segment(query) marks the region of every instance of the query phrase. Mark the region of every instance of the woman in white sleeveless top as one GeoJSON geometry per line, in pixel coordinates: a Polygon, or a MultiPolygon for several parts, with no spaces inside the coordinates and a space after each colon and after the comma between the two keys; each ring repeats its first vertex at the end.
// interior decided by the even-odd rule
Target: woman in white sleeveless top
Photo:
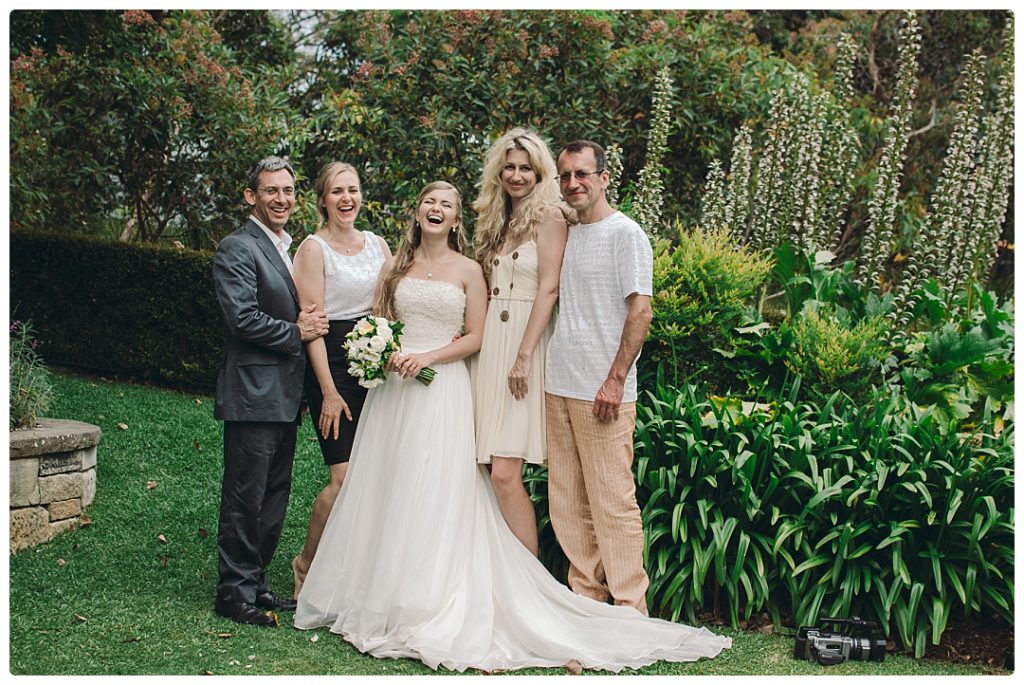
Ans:
{"type": "Polygon", "coordinates": [[[539,552],[534,508],[522,482],[523,463],[542,464],[546,462],[544,398],[544,369],[547,344],[553,330],[553,312],[558,297],[560,268],[567,237],[566,217],[571,211],[560,201],[556,165],[546,144],[536,133],[516,127],[498,139],[486,154],[480,184],[480,194],[474,206],[478,216],[475,232],[476,256],[487,278],[490,298],[480,353],[471,359],[478,463],[489,464],[492,483],[506,521],[519,540],[535,555],[539,552]]]}
{"type": "Polygon", "coordinates": [[[342,162],[332,162],[322,167],[316,182],[317,208],[321,218],[321,226],[301,244],[294,259],[294,278],[302,308],[314,302],[326,311],[331,326],[328,335],[307,344],[307,364],[305,386],[311,416],[323,455],[330,472],[329,482],[315,499],[303,551],[292,560],[296,598],[315,554],[325,523],[346,475],[355,431],[367,392],[347,372],[348,365],[343,347],[345,336],[359,319],[371,312],[375,285],[381,266],[391,253],[386,241],[369,231],[359,231],[354,226],[361,204],[361,184],[355,168],[342,162]]]}

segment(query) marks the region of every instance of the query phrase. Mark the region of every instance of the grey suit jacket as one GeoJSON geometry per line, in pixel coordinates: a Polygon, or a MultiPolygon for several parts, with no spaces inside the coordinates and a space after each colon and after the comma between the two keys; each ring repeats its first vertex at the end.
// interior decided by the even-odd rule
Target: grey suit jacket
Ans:
{"type": "Polygon", "coordinates": [[[215,292],[221,308],[226,338],[225,354],[216,383],[215,418],[231,421],[287,422],[298,420],[301,401],[305,360],[305,350],[296,320],[299,312],[298,296],[291,276],[271,240],[257,224],[251,220],[219,243],[213,266],[215,292]]]}

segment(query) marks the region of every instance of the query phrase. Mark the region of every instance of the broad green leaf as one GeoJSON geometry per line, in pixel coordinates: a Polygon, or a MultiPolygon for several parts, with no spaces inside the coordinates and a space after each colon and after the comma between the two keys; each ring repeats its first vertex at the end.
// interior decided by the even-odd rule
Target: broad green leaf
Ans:
{"type": "Polygon", "coordinates": [[[950,606],[942,601],[941,597],[932,597],[931,621],[932,627],[932,644],[938,645],[940,641],[941,636],[945,629],[949,615],[950,606]]]}
{"type": "Polygon", "coordinates": [[[797,566],[793,571],[792,576],[798,576],[805,571],[828,563],[832,560],[826,555],[819,555],[806,560],[797,566]]]}

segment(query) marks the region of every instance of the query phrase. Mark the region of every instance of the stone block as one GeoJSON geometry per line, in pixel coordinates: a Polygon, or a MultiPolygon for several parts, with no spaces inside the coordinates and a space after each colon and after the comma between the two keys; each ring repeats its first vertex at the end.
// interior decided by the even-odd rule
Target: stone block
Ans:
{"type": "Polygon", "coordinates": [[[33,428],[10,431],[10,454],[13,459],[44,454],[71,452],[97,445],[100,439],[101,431],[97,426],[76,421],[58,419],[40,418],[33,428]]]}
{"type": "Polygon", "coordinates": [[[94,468],[81,472],[80,476],[82,484],[81,505],[83,508],[91,504],[95,497],[97,484],[96,477],[96,469],[94,468]]]}
{"type": "Polygon", "coordinates": [[[81,450],[77,450],[72,452],[42,455],[39,458],[39,476],[49,476],[61,473],[77,472],[82,470],[82,461],[81,450]]]}
{"type": "Polygon", "coordinates": [[[77,498],[50,503],[47,508],[50,522],[58,521],[79,516],[82,510],[80,499],[77,498]]]}
{"type": "Polygon", "coordinates": [[[14,552],[45,542],[57,534],[77,527],[84,507],[93,501],[96,491],[97,446],[101,433],[99,427],[78,422],[42,418],[31,428],[10,431],[10,551],[14,552]]]}
{"type": "Polygon", "coordinates": [[[49,515],[44,507],[27,507],[10,511],[10,551],[13,552],[39,544],[49,539],[50,535],[49,515]]]}
{"type": "Polygon", "coordinates": [[[70,474],[59,474],[39,479],[41,502],[47,504],[52,502],[65,500],[82,497],[82,478],[80,472],[70,474]]]}
{"type": "Polygon", "coordinates": [[[48,531],[49,538],[51,538],[58,534],[66,531],[75,529],[78,525],[79,522],[77,518],[71,518],[63,520],[52,522],[48,524],[49,532],[48,531]]]}
{"type": "Polygon", "coordinates": [[[41,497],[38,480],[39,464],[39,459],[34,457],[22,459],[11,459],[10,464],[10,507],[21,507],[40,503],[41,497]]]}
{"type": "Polygon", "coordinates": [[[97,462],[97,448],[94,444],[94,446],[81,450],[81,470],[95,469],[97,462]]]}

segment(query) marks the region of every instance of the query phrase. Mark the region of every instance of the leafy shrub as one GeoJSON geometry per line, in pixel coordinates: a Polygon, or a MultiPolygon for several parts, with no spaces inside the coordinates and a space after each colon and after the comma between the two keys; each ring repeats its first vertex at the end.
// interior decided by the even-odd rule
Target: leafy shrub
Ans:
{"type": "MultiPolygon", "coordinates": [[[[809,306],[817,306],[816,303],[827,303],[848,312],[853,319],[858,319],[866,315],[874,315],[885,309],[881,300],[869,293],[865,294],[854,282],[853,265],[847,262],[833,267],[834,254],[827,250],[817,250],[813,248],[802,250],[789,241],[784,241],[772,250],[773,260],[771,282],[781,288],[785,308],[784,316],[792,319],[809,306]]],[[[848,318],[845,312],[837,312],[842,318],[848,318]]]]}
{"type": "Polygon", "coordinates": [[[822,402],[800,401],[798,383],[757,403],[705,399],[695,386],[659,386],[638,404],[635,467],[645,528],[650,607],[674,619],[722,606],[732,626],[755,611],[769,610],[775,624],[808,625],[825,615],[857,615],[874,619],[920,657],[928,640],[937,644],[951,614],[995,613],[1013,622],[1013,426],[988,422],[971,435],[938,431],[934,412],[919,410],[900,393],[875,391],[866,403],[857,403],[839,392],[822,402]]]}
{"type": "Polygon", "coordinates": [[[891,366],[891,351],[882,332],[889,330],[884,318],[893,298],[863,291],[854,281],[854,265],[849,261],[833,267],[834,254],[825,250],[800,250],[787,240],[774,248],[770,284],[779,290],[762,299],[763,316],[767,321],[737,329],[733,338],[734,350],[725,364],[751,388],[769,387],[779,391],[795,375],[805,379],[799,387],[803,396],[822,400],[839,390],[857,398],[883,379],[880,371],[891,366]]]}
{"type": "Polygon", "coordinates": [[[221,315],[212,287],[212,253],[191,250],[108,242],[74,236],[15,231],[10,235],[11,305],[31,313],[49,363],[80,367],[101,373],[201,390],[212,390],[223,351],[221,315]]]}
{"type": "Polygon", "coordinates": [[[35,351],[38,346],[30,323],[14,321],[11,326],[9,363],[10,383],[9,397],[10,401],[10,429],[31,427],[39,416],[46,412],[50,405],[52,394],[52,377],[45,363],[35,351]]]}
{"type": "Polygon", "coordinates": [[[877,371],[889,350],[882,337],[886,324],[885,318],[879,316],[851,325],[840,320],[832,306],[806,308],[792,323],[793,343],[786,361],[791,370],[800,373],[808,383],[825,395],[840,389],[855,399],[872,387],[872,380],[881,381],[877,371]]]}
{"type": "Polygon", "coordinates": [[[666,240],[656,241],[654,249],[653,290],[652,304],[653,318],[640,363],[640,375],[647,382],[651,381],[659,364],[670,364],[677,378],[681,372],[685,377],[709,368],[706,378],[726,382],[719,370],[722,366],[723,355],[715,350],[731,347],[732,330],[751,307],[754,296],[768,275],[770,264],[769,258],[740,250],[727,232],[695,230],[689,233],[680,231],[678,245],[674,246],[666,240]]]}
{"type": "Polygon", "coordinates": [[[907,396],[918,406],[933,407],[939,420],[938,427],[944,431],[957,426],[980,408],[985,416],[1004,408],[1009,418],[1009,404],[1013,397],[1014,351],[1014,334],[1011,304],[998,305],[995,295],[974,285],[957,300],[947,304],[938,284],[931,279],[921,289],[918,323],[930,327],[913,333],[903,349],[904,356],[899,365],[898,380],[906,389],[907,396]]]}

